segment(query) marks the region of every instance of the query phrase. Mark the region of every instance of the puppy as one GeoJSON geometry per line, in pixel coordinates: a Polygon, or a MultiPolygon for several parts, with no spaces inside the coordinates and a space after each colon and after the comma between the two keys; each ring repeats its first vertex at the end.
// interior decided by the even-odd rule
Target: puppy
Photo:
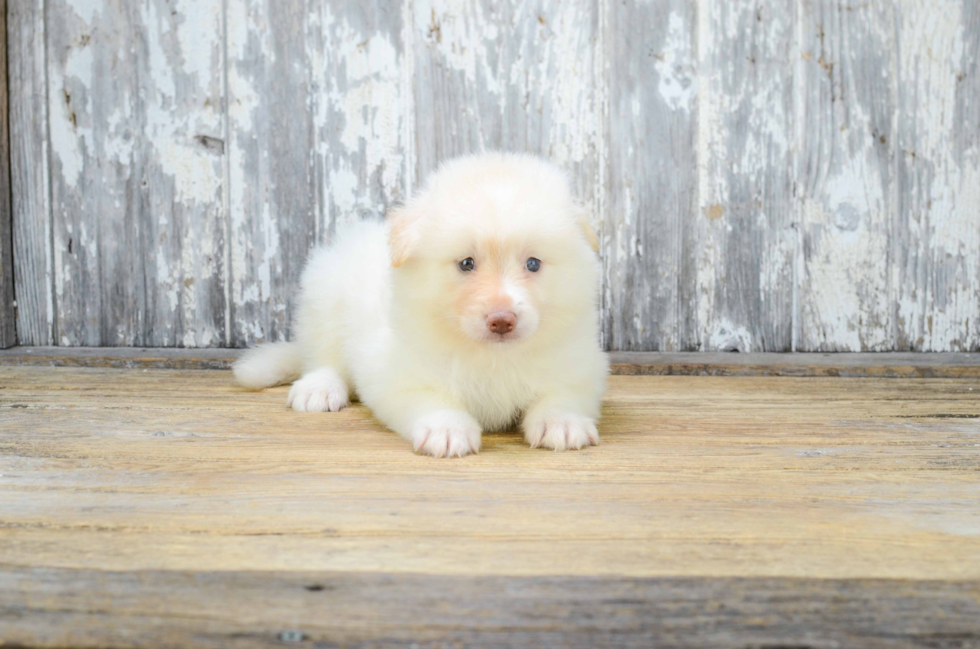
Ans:
{"type": "Polygon", "coordinates": [[[442,165],[415,200],[390,212],[386,223],[362,222],[341,232],[332,245],[315,251],[302,275],[294,342],[269,344],[250,350],[233,366],[238,383],[253,390],[293,381],[287,404],[297,411],[339,411],[355,394],[383,423],[410,441],[417,452],[439,457],[463,456],[480,450],[482,431],[507,430],[519,421],[528,445],[558,450],[579,449],[600,441],[596,426],[609,363],[598,342],[596,237],[582,208],[574,201],[564,174],[546,161],[523,155],[493,153],[460,158],[442,165]]]}

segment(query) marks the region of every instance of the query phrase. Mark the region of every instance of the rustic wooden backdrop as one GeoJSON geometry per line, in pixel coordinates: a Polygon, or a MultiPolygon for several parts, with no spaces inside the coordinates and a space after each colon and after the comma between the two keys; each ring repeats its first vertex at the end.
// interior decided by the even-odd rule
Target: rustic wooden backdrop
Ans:
{"type": "Polygon", "coordinates": [[[237,346],[284,337],[289,327],[292,291],[306,253],[345,222],[373,217],[410,194],[441,159],[486,147],[539,152],[568,166],[583,197],[591,202],[603,245],[602,330],[607,347],[622,350],[979,350],[980,329],[980,0],[831,1],[827,0],[402,0],[397,2],[300,0],[8,0],[10,147],[17,335],[21,345],[237,346]]]}

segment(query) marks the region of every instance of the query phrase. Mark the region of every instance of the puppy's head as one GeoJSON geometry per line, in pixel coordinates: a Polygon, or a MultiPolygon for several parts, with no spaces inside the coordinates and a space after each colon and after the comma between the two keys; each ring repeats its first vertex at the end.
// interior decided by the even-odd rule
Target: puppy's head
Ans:
{"type": "Polygon", "coordinates": [[[396,319],[446,341],[453,339],[480,344],[512,343],[556,332],[592,315],[596,296],[596,236],[589,224],[586,211],[573,201],[564,173],[548,163],[532,157],[507,154],[486,154],[454,160],[437,171],[417,199],[389,214],[389,243],[394,274],[396,319]]]}

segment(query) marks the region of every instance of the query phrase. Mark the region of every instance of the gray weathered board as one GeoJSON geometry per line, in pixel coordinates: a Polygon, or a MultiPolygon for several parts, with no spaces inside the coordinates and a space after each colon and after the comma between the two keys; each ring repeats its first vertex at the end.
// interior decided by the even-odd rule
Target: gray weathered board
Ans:
{"type": "Polygon", "coordinates": [[[582,198],[591,203],[603,246],[602,328],[606,346],[613,350],[868,351],[980,351],[980,0],[901,0],[846,3],[835,0],[505,0],[298,1],[246,0],[8,0],[13,235],[19,342],[32,345],[240,346],[287,335],[297,277],[309,248],[352,220],[375,217],[413,192],[440,161],[458,153],[495,148],[543,153],[567,167],[582,198]]]}
{"type": "Polygon", "coordinates": [[[6,0],[0,0],[0,349],[8,348],[16,344],[13,271],[10,190],[8,99],[6,52],[6,0]]]}

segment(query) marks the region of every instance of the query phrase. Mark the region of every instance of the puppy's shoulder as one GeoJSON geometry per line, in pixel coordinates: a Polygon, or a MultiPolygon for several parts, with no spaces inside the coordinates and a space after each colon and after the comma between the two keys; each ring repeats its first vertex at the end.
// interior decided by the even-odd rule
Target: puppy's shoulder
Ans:
{"type": "Polygon", "coordinates": [[[379,264],[386,266],[388,261],[387,230],[384,222],[376,220],[366,220],[341,225],[330,241],[318,246],[311,251],[304,272],[304,278],[321,277],[337,269],[344,269],[356,273],[358,268],[365,269],[379,264]]]}

